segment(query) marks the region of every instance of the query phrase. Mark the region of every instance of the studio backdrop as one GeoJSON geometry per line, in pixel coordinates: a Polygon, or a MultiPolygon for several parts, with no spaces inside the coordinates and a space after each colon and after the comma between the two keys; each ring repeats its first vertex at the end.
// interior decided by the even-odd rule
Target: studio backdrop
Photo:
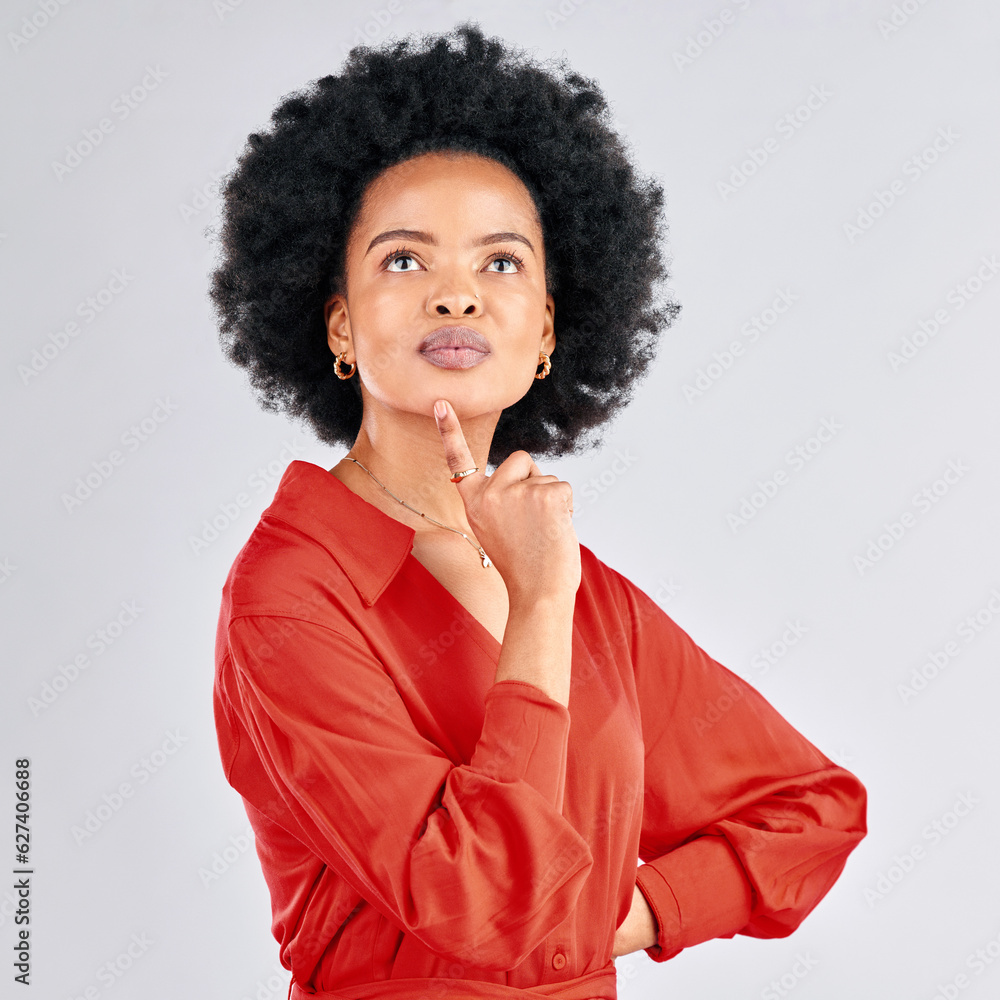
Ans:
{"type": "MultiPolygon", "coordinates": [[[[1000,990],[1000,897],[997,705],[1000,641],[998,393],[1000,290],[1000,13],[990,0],[896,0],[795,3],[790,0],[551,0],[534,4],[422,0],[180,0],[173,2],[11,0],[0,13],[2,99],[3,513],[0,537],[0,613],[3,617],[2,795],[7,821],[0,903],[3,997],[271,1000],[287,993],[248,819],[220,767],[212,713],[213,647],[223,579],[292,459],[331,468],[346,451],[321,445],[304,425],[259,409],[241,371],[224,361],[206,288],[215,260],[220,180],[281,97],[341,67],[351,46],[451,28],[465,18],[543,58],[562,58],[601,85],[640,170],[664,184],[673,295],[683,308],[631,402],[590,453],[539,464],[573,486],[579,540],[643,589],[712,656],[750,682],[801,732],[868,787],[870,832],[825,900],[790,938],[713,940],[658,966],[640,951],[617,959],[619,995],[629,998],[991,998],[1000,990]]],[[[705,705],[705,725],[726,727],[726,704],[705,705]]]]}

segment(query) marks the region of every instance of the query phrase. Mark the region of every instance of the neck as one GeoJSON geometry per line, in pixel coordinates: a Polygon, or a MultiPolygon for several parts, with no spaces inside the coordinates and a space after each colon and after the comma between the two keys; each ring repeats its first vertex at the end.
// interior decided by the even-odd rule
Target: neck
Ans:
{"type": "MultiPolygon", "coordinates": [[[[444,533],[443,529],[414,513],[390,496],[369,474],[366,469],[398,497],[417,510],[453,528],[465,531],[473,538],[462,498],[452,481],[440,434],[433,416],[424,417],[416,414],[395,414],[405,419],[383,420],[368,419],[372,408],[366,407],[362,427],[348,455],[330,471],[355,493],[385,512],[420,532],[444,533]],[[364,468],[348,459],[356,459],[364,468]]],[[[462,430],[473,458],[472,464],[484,472],[499,412],[462,419],[462,430]]]]}

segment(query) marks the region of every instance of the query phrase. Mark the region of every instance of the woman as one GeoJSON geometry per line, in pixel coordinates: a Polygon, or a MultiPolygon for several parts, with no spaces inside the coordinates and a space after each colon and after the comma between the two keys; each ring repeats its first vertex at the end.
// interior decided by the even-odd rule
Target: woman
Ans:
{"type": "Polygon", "coordinates": [[[572,524],[572,487],[540,469],[531,456],[566,454],[622,406],[678,306],[654,302],[663,278],[661,188],[636,177],[592,81],[541,67],[466,23],[450,36],[353,51],[343,72],[283,101],[267,134],[255,134],[226,186],[223,255],[212,289],[229,358],[247,368],[265,406],[307,418],[322,440],[351,448],[331,470],[294,460],[228,576],[218,628],[215,711],[225,776],[244,799],[272,900],[273,930],[296,997],[556,996],[580,1000],[616,997],[614,957],[643,948],[658,963],[713,937],[789,935],[830,888],[865,831],[865,788],[800,735],[753,689],[706,654],[647,595],[578,542],[572,524]]]}

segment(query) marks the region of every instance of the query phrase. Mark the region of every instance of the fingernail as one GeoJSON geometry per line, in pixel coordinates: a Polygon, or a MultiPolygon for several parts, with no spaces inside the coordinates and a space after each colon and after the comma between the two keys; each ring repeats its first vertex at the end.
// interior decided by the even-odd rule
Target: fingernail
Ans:
{"type": "Polygon", "coordinates": [[[447,409],[446,404],[442,401],[437,401],[434,405],[434,410],[435,414],[439,419],[443,419],[447,413],[447,409]]]}

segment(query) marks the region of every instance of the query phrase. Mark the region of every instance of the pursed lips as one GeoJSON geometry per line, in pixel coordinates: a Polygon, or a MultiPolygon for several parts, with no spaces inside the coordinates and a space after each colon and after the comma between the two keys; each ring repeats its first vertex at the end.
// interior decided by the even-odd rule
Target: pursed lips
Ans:
{"type": "Polygon", "coordinates": [[[449,326],[439,328],[424,338],[419,348],[422,353],[426,353],[444,348],[456,350],[470,350],[485,354],[490,353],[490,346],[487,340],[474,330],[467,327],[449,326]]]}
{"type": "Polygon", "coordinates": [[[421,354],[431,363],[443,368],[459,369],[472,367],[480,363],[491,353],[488,342],[479,334],[467,327],[444,327],[432,332],[423,340],[419,349],[421,354]]]}

